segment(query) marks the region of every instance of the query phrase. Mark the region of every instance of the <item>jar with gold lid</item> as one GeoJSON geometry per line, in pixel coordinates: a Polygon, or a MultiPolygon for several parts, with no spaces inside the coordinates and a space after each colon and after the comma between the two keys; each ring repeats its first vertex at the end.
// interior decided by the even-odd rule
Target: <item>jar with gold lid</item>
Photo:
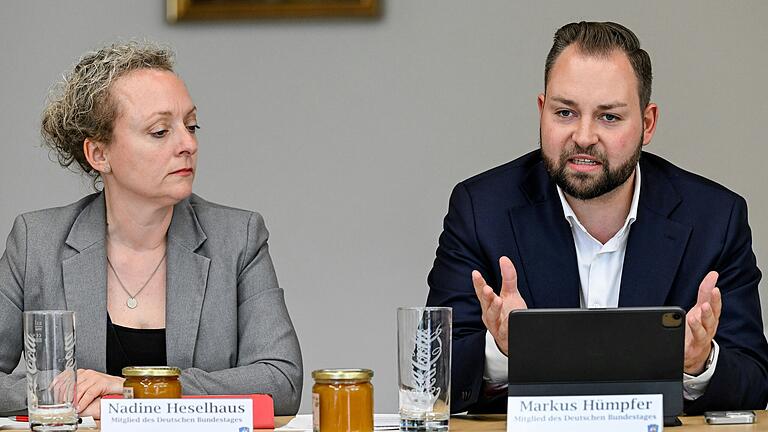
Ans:
{"type": "Polygon", "coordinates": [[[369,369],[322,369],[311,372],[315,382],[312,390],[313,402],[313,426],[314,432],[373,432],[373,387],[371,383],[373,371],[369,369]]]}
{"type": "Polygon", "coordinates": [[[122,369],[122,374],[126,379],[123,385],[123,396],[126,398],[135,398],[139,399],[152,398],[181,398],[182,392],[182,387],[179,379],[181,372],[179,368],[166,366],[154,366],[150,367],[126,367],[122,369]]]}

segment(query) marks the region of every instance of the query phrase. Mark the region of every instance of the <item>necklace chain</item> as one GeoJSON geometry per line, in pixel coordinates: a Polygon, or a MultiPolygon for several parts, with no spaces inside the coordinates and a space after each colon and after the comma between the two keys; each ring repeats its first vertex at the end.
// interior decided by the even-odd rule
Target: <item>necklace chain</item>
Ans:
{"type": "Polygon", "coordinates": [[[135,309],[138,305],[136,298],[147,286],[157,272],[160,267],[166,258],[166,254],[164,252],[163,256],[149,277],[144,283],[138,291],[133,295],[129,292],[121,280],[116,271],[110,260],[107,254],[107,261],[108,265],[117,279],[118,283],[122,289],[128,296],[128,300],[126,301],[126,305],[131,309],[135,309]]]}

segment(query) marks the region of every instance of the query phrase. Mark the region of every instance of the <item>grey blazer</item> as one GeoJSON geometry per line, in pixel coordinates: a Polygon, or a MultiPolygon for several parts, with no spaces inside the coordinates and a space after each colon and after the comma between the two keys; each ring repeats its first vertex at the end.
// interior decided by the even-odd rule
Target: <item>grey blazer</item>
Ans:
{"type": "MultiPolygon", "coordinates": [[[[166,347],[168,364],[182,368],[181,380],[185,394],[227,394],[266,393],[273,395],[276,415],[294,415],[299,407],[303,375],[299,343],[284,301],[283,290],[279,287],[267,246],[268,232],[259,213],[220,206],[193,195],[175,206],[167,237],[166,316],[166,347]]],[[[106,220],[104,194],[92,194],[71,205],[23,214],[16,218],[0,263],[0,413],[26,409],[26,385],[23,368],[15,370],[22,353],[22,312],[26,310],[63,309],[76,311],[77,367],[104,372],[106,368],[107,284],[105,245],[106,220]]]]}

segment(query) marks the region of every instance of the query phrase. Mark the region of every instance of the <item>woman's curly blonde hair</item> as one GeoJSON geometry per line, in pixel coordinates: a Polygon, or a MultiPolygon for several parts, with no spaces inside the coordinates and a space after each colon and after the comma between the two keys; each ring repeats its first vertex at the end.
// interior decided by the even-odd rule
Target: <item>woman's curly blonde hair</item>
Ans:
{"type": "Polygon", "coordinates": [[[116,102],[110,95],[110,88],[115,81],[129,72],[140,69],[155,69],[173,72],[174,53],[170,49],[151,43],[132,42],[116,43],[85,54],[68,74],[52,90],[42,117],[41,131],[44,144],[55,152],[60,166],[69,168],[75,161],[84,173],[92,177],[95,186],[99,178],[99,173],[88,163],[83,150],[83,143],[86,138],[109,144],[112,134],[114,121],[118,115],[116,102]]]}

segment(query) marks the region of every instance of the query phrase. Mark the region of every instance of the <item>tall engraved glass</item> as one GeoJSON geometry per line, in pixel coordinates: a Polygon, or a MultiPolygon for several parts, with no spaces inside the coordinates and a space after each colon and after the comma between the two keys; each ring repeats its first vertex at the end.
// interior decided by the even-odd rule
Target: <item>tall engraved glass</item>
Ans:
{"type": "Polygon", "coordinates": [[[75,313],[70,311],[24,311],[24,350],[27,372],[27,400],[31,431],[76,431],[78,418],[74,403],[76,386],[75,327],[75,313]]]}
{"type": "Polygon", "coordinates": [[[452,309],[447,307],[402,307],[397,310],[398,342],[399,410],[401,431],[447,431],[450,413],[451,338],[452,334],[452,309]]]}

